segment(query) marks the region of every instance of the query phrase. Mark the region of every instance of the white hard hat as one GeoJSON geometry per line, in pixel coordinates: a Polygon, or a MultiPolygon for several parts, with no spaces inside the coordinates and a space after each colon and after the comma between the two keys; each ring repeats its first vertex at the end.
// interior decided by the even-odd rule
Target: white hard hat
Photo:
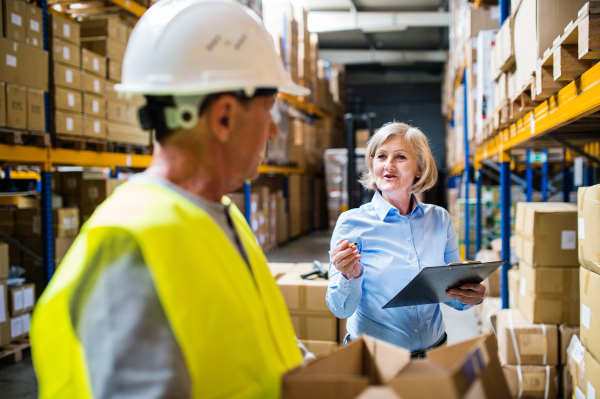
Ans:
{"type": "MultiPolygon", "coordinates": [[[[294,83],[275,50],[273,42],[256,13],[250,9],[233,0],[160,0],[144,13],[131,34],[126,50],[122,70],[122,83],[115,86],[116,91],[158,96],[167,95],[178,97],[194,97],[223,92],[242,91],[249,97],[253,95],[256,89],[269,88],[293,95],[308,95],[311,91],[294,83]]],[[[186,102],[196,104],[195,100],[186,102]]]]}

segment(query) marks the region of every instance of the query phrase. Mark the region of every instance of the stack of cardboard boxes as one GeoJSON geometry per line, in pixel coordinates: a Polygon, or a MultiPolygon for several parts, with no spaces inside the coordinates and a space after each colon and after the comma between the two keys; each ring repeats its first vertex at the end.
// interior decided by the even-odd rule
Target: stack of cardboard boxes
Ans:
{"type": "Polygon", "coordinates": [[[578,251],[580,266],[580,296],[581,300],[580,309],[580,332],[581,342],[585,349],[578,380],[573,376],[575,394],[581,398],[583,393],[586,398],[594,398],[596,390],[600,389],[600,245],[600,184],[589,187],[581,187],[578,191],[578,251]]]}
{"type": "MultiPolygon", "coordinates": [[[[8,286],[8,302],[10,318],[9,317],[10,329],[10,340],[16,340],[27,337],[30,329],[31,313],[33,310],[35,302],[35,285],[30,283],[17,286],[8,286]]],[[[3,339],[0,335],[0,341],[3,339]]]]}
{"type": "Polygon", "coordinates": [[[81,22],[82,54],[89,55],[92,59],[102,57],[100,61],[104,62],[104,66],[94,72],[103,72],[97,76],[101,77],[102,93],[94,93],[101,95],[105,101],[106,137],[108,141],[146,146],[151,145],[150,133],[141,130],[138,117],[138,108],[144,104],[145,100],[142,96],[137,95],[130,98],[120,97],[114,89],[114,85],[121,82],[122,64],[128,39],[132,29],[116,18],[105,18],[107,19],[87,20],[81,22]]]}
{"type": "Polygon", "coordinates": [[[9,273],[8,269],[9,267],[9,248],[7,243],[0,242],[0,347],[7,345],[10,341],[10,323],[7,305],[8,301],[8,294],[7,280],[9,273]]]}
{"type": "Polygon", "coordinates": [[[509,310],[492,310],[490,319],[496,319],[491,323],[497,334],[501,361],[513,397],[520,396],[524,398],[570,396],[571,386],[567,366],[567,347],[573,336],[579,334],[579,274],[577,252],[577,208],[574,204],[562,203],[517,203],[516,226],[516,252],[520,260],[518,269],[509,270],[509,310]]]}
{"type": "Polygon", "coordinates": [[[44,91],[48,91],[48,53],[43,50],[42,17],[40,8],[20,0],[4,0],[2,4],[3,22],[3,36],[0,40],[0,57],[3,61],[0,65],[0,126],[16,129],[25,129],[33,131],[46,131],[45,120],[44,91]]]}

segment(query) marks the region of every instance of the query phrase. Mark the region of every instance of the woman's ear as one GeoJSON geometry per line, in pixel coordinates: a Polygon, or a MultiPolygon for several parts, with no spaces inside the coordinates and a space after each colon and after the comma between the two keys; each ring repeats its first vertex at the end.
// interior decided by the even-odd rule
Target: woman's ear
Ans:
{"type": "Polygon", "coordinates": [[[422,172],[421,168],[419,168],[415,176],[417,177],[415,178],[420,178],[422,176],[422,172]]]}

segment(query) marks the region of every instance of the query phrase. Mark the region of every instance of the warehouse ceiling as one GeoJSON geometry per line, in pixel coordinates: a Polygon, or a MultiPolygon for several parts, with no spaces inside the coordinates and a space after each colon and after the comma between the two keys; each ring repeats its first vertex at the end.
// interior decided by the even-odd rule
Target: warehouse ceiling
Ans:
{"type": "MultiPolygon", "coordinates": [[[[409,81],[414,82],[441,82],[446,51],[448,47],[448,29],[450,18],[448,11],[448,0],[305,0],[297,2],[308,8],[308,29],[319,34],[320,57],[333,63],[343,63],[347,65],[347,84],[371,84],[409,81]]],[[[278,0],[262,0],[265,2],[278,0]]]]}

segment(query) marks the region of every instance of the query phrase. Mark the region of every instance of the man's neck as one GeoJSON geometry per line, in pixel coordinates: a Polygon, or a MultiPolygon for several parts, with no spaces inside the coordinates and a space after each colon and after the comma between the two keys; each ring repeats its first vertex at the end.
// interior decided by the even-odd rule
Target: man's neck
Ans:
{"type": "Polygon", "coordinates": [[[146,171],[149,175],[161,177],[189,192],[214,202],[220,202],[222,197],[231,189],[228,185],[227,172],[221,159],[219,151],[212,151],[208,148],[203,148],[203,153],[199,154],[194,151],[198,146],[180,146],[156,146],[152,163],[146,171]]]}

